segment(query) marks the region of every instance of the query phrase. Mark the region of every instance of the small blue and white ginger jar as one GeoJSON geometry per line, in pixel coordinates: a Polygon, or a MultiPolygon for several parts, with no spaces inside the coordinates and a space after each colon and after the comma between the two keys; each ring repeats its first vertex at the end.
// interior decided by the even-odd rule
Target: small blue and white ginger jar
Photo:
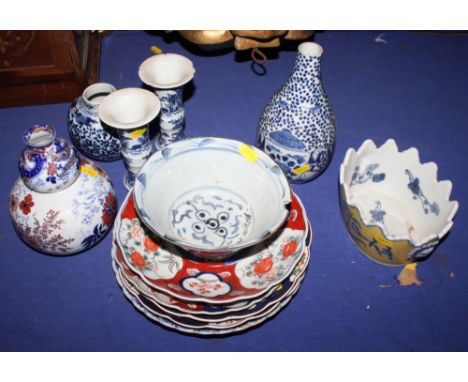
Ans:
{"type": "Polygon", "coordinates": [[[288,80],[284,84],[272,97],[266,106],[260,119],[257,135],[257,145],[274,159],[278,163],[292,183],[304,183],[313,179],[322,173],[330,162],[334,151],[336,131],[336,118],[321,84],[320,74],[322,49],[320,45],[310,42],[305,42],[299,45],[297,58],[292,72],[288,80]]]}
{"type": "Polygon", "coordinates": [[[81,97],[77,98],[71,105],[68,114],[68,127],[71,140],[81,153],[92,159],[100,161],[114,161],[120,159],[121,155],[121,145],[116,130],[109,126],[103,126],[100,121],[98,113],[99,106],[104,98],[115,91],[115,87],[110,84],[104,83],[96,83],[86,88],[81,97]]]}

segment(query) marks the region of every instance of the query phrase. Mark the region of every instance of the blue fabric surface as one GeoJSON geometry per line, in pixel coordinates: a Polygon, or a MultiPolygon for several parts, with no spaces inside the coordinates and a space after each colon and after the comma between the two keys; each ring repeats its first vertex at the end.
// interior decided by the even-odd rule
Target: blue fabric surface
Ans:
{"type": "MultiPolygon", "coordinates": [[[[468,257],[466,253],[467,199],[468,127],[468,35],[407,32],[385,32],[386,43],[374,42],[380,32],[331,32],[318,33],[314,39],[324,47],[322,66],[323,83],[337,115],[337,146],[332,163],[323,175],[308,184],[292,186],[305,205],[313,228],[312,258],[304,282],[298,294],[284,310],[260,327],[239,335],[206,339],[176,333],[151,322],[133,308],[119,289],[111,267],[111,234],[88,252],[64,258],[43,255],[29,248],[16,236],[8,216],[8,193],[17,175],[17,159],[22,149],[22,131],[36,123],[51,123],[58,129],[57,135],[69,139],[66,127],[67,104],[0,109],[1,175],[0,232],[0,351],[59,351],[119,350],[136,351],[357,351],[468,350],[468,257]],[[339,212],[337,183],[340,164],[348,147],[357,148],[365,139],[371,138],[379,145],[392,136],[401,148],[418,147],[422,161],[435,161],[439,168],[439,178],[453,181],[452,199],[460,201],[460,208],[451,232],[428,261],[418,265],[418,275],[424,281],[421,286],[401,287],[395,279],[400,269],[375,264],[360,254],[347,237],[339,212]],[[382,289],[379,284],[392,285],[382,289]]],[[[151,54],[149,47],[154,44],[166,51],[187,55],[194,63],[197,71],[185,102],[187,134],[191,136],[217,136],[238,139],[254,145],[258,119],[269,97],[288,77],[295,59],[295,49],[282,50],[266,64],[267,74],[259,77],[251,71],[249,59],[232,51],[215,54],[199,54],[180,41],[144,32],[114,32],[103,40],[100,80],[121,87],[142,86],[137,74],[139,64],[151,54]]],[[[126,195],[122,182],[125,166],[120,161],[100,164],[113,180],[120,204],[126,195]]]]}

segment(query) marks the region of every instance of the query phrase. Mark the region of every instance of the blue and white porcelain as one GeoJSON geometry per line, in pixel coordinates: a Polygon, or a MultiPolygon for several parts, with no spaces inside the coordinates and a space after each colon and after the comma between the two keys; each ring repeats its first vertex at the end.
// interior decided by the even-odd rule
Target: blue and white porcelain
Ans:
{"type": "Polygon", "coordinates": [[[104,83],[95,83],[84,90],[82,96],[73,101],[68,113],[68,127],[70,136],[73,143],[81,153],[92,159],[100,161],[114,161],[120,159],[121,155],[121,145],[116,130],[109,126],[103,126],[100,121],[98,113],[98,109],[100,104],[105,97],[116,91],[115,87],[110,84],[104,83]]]}
{"type": "Polygon", "coordinates": [[[155,153],[142,168],[136,180],[134,189],[136,208],[143,222],[159,236],[195,254],[206,257],[219,259],[230,255],[236,251],[253,245],[269,237],[287,220],[291,198],[291,193],[287,179],[276,163],[262,151],[238,141],[220,138],[196,138],[177,142],[155,153]]]}
{"type": "MultiPolygon", "coordinates": [[[[14,226],[18,234],[28,245],[37,250],[48,254],[59,255],[67,255],[77,253],[88,249],[100,241],[112,226],[117,210],[115,191],[110,180],[104,172],[92,162],[84,158],[79,158],[65,141],[54,137],[51,151],[56,161],[46,161],[44,165],[49,173],[49,177],[56,177],[55,184],[50,179],[45,182],[60,186],[60,189],[37,189],[37,184],[24,177],[24,173],[16,180],[10,193],[9,202],[9,212],[14,226]],[[73,178],[73,182],[62,182],[60,176],[63,172],[61,159],[66,159],[65,163],[73,163],[73,176],[67,177],[68,181],[73,178]]],[[[48,125],[27,130],[26,136],[36,144],[47,142],[55,134],[52,127],[48,125]]],[[[24,167],[20,166],[20,172],[24,167]]],[[[31,153],[32,158],[36,157],[31,153]]]]}
{"type": "Polygon", "coordinates": [[[184,127],[185,121],[185,112],[183,106],[183,87],[193,78],[195,71],[193,64],[189,59],[181,55],[172,53],[155,55],[147,59],[140,65],[139,72],[140,79],[147,85],[154,89],[161,102],[160,131],[156,137],[155,142],[156,149],[160,150],[170,144],[185,139],[184,127]]]}
{"type": "Polygon", "coordinates": [[[340,195],[342,215],[349,235],[353,242],[365,255],[379,263],[387,265],[403,265],[427,258],[441,240],[451,229],[458,206],[458,202],[449,200],[452,187],[451,181],[437,181],[437,165],[433,162],[421,164],[417,148],[399,151],[394,139],[390,139],[378,148],[372,140],[366,140],[357,151],[350,147],[340,168],[340,195]]]}
{"type": "Polygon", "coordinates": [[[158,115],[161,105],[159,99],[150,91],[138,88],[126,88],[114,92],[105,98],[101,104],[98,111],[101,120],[118,131],[121,147],[122,155],[128,170],[124,177],[124,184],[128,191],[133,187],[136,176],[149,157],[151,156],[152,150],[148,132],[148,124],[158,115]]]}
{"type": "Polygon", "coordinates": [[[26,147],[20,156],[19,161],[19,170],[21,178],[25,185],[34,191],[47,193],[60,191],[73,184],[79,175],[80,162],[75,149],[63,139],[55,137],[55,129],[50,125],[37,125],[25,131],[23,138],[26,147]]]}
{"type": "Polygon", "coordinates": [[[257,146],[263,150],[279,164],[292,183],[302,183],[310,181],[322,173],[330,162],[334,151],[336,130],[336,118],[329,101],[322,87],[320,75],[322,47],[316,43],[306,42],[299,45],[297,58],[292,72],[289,78],[279,90],[272,96],[261,115],[257,135],[257,146]]]}

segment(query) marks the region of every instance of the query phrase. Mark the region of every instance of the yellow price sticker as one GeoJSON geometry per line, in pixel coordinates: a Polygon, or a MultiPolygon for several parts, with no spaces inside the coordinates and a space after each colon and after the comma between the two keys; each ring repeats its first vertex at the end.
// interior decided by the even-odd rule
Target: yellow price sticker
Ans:
{"type": "Polygon", "coordinates": [[[80,171],[85,174],[95,177],[98,175],[98,172],[95,170],[91,168],[83,166],[81,166],[80,171]]]}
{"type": "Polygon", "coordinates": [[[153,53],[157,54],[161,54],[162,53],[162,49],[154,45],[150,47],[150,49],[153,53]]]}
{"type": "Polygon", "coordinates": [[[240,154],[250,162],[255,162],[258,158],[258,154],[250,147],[246,144],[242,144],[239,149],[240,154]]]}
{"type": "Polygon", "coordinates": [[[133,131],[129,134],[131,137],[135,139],[139,137],[145,133],[146,129],[146,126],[145,128],[141,128],[133,131]]]}
{"type": "Polygon", "coordinates": [[[299,175],[310,170],[311,168],[310,164],[305,164],[305,165],[298,167],[292,170],[292,171],[295,175],[299,175]]]}
{"type": "Polygon", "coordinates": [[[408,270],[415,271],[418,264],[419,263],[409,263],[411,264],[407,264],[403,267],[408,270]]]}

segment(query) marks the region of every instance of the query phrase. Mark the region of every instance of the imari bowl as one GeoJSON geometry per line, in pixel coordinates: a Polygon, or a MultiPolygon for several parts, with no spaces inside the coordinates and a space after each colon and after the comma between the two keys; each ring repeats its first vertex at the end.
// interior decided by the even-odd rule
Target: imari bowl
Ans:
{"type": "MultiPolygon", "coordinates": [[[[114,262],[114,270],[128,290],[133,290],[138,294],[141,301],[154,313],[174,321],[182,325],[198,328],[214,326],[215,327],[224,322],[234,320],[249,319],[263,313],[286,297],[299,286],[304,276],[309,258],[309,253],[307,248],[297,266],[297,272],[293,272],[284,282],[273,288],[269,294],[250,301],[243,308],[234,310],[227,310],[216,315],[212,315],[197,311],[196,313],[183,311],[174,308],[183,305],[183,300],[172,299],[173,304],[163,303],[158,298],[154,298],[154,293],[149,293],[145,289],[141,290],[138,285],[127,275],[127,271],[120,267],[118,262],[114,262]]],[[[113,251],[118,250],[114,244],[113,251]]]]}
{"type": "Polygon", "coordinates": [[[155,153],[145,164],[137,177],[134,188],[135,205],[139,215],[144,224],[160,237],[198,256],[213,260],[223,259],[242,249],[252,246],[266,240],[284,224],[289,214],[289,205],[291,201],[291,191],[285,175],[274,161],[261,150],[238,141],[220,138],[196,138],[177,142],[155,153]]]}
{"type": "Polygon", "coordinates": [[[372,140],[366,140],[357,151],[351,148],[347,152],[340,169],[340,199],[342,216],[350,238],[362,253],[381,264],[388,265],[403,265],[427,258],[452,226],[454,216],[458,208],[458,201],[449,201],[452,185],[450,181],[437,181],[437,165],[432,162],[421,164],[419,158],[418,149],[412,148],[400,152],[394,140],[390,139],[378,148],[372,140]]]}
{"type": "Polygon", "coordinates": [[[268,304],[281,298],[302,278],[306,270],[310,257],[309,247],[311,239],[311,231],[309,227],[309,234],[307,238],[306,247],[300,259],[288,277],[280,283],[271,287],[267,293],[258,297],[228,304],[217,304],[199,303],[180,299],[158,290],[148,285],[134,272],[129,268],[125,262],[122,251],[119,247],[118,243],[114,240],[112,252],[114,269],[120,273],[120,277],[135,288],[147,299],[151,301],[163,311],[170,314],[174,314],[206,322],[221,321],[229,317],[246,317],[256,314],[268,304]]]}
{"type": "Polygon", "coordinates": [[[309,242],[307,238],[309,231],[305,211],[298,198],[294,195],[291,204],[289,216],[284,227],[269,239],[242,251],[234,257],[227,260],[205,261],[194,257],[190,258],[178,247],[153,234],[139,219],[134,202],[133,193],[129,193],[120,210],[114,229],[114,235],[120,250],[117,254],[117,262],[124,262],[132,272],[139,276],[143,282],[153,289],[186,302],[192,302],[224,305],[255,298],[267,293],[269,289],[282,282],[293,272],[309,242]]]}

